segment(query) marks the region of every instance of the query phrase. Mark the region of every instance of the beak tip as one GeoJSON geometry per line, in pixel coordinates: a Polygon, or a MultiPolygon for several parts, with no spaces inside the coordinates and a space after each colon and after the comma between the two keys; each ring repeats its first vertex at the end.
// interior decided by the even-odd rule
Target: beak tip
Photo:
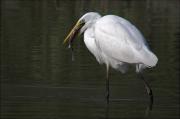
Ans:
{"type": "Polygon", "coordinates": [[[62,44],[64,45],[67,41],[67,39],[66,37],[62,44]]]}

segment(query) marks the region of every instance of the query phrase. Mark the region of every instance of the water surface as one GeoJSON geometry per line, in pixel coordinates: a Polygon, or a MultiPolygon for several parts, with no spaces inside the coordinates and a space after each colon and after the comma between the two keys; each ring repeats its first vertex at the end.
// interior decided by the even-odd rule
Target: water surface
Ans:
{"type": "Polygon", "coordinates": [[[179,43],[180,21],[180,4],[179,0],[113,0],[88,0],[90,1],[81,0],[3,0],[1,6],[1,84],[1,118],[6,119],[15,118],[19,119],[34,118],[42,119],[47,118],[56,119],[68,119],[79,118],[100,119],[107,118],[111,119],[132,118],[169,119],[179,119],[179,75],[179,43]],[[105,97],[105,65],[99,65],[95,59],[85,47],[82,36],[75,40],[75,61],[71,62],[71,53],[69,49],[62,45],[64,38],[80,16],[89,11],[96,11],[103,15],[110,14],[118,15],[127,19],[137,26],[144,35],[153,52],[158,56],[159,60],[157,67],[145,70],[144,75],[150,84],[154,93],[154,103],[152,111],[148,111],[148,106],[149,100],[142,81],[137,78],[133,68],[126,74],[122,74],[112,69],[110,73],[110,103],[107,108],[105,97]]]}

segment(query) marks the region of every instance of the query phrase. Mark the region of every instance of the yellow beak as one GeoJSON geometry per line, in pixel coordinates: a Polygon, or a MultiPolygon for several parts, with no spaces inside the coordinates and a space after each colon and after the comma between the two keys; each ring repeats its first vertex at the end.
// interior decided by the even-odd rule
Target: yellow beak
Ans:
{"type": "Polygon", "coordinates": [[[64,45],[66,42],[69,42],[74,39],[77,33],[78,33],[80,29],[84,24],[82,24],[79,20],[76,24],[67,36],[63,42],[64,45]]]}

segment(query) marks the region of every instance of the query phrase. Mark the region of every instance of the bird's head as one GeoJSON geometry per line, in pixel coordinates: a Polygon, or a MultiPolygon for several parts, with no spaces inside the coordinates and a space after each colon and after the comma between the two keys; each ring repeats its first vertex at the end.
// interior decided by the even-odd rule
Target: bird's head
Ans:
{"type": "Polygon", "coordinates": [[[95,21],[101,17],[100,14],[99,14],[95,12],[89,12],[87,13],[80,18],[72,29],[63,42],[63,44],[68,43],[72,43],[73,41],[73,40],[77,34],[81,34],[82,33],[93,24],[95,23],[95,21]]]}

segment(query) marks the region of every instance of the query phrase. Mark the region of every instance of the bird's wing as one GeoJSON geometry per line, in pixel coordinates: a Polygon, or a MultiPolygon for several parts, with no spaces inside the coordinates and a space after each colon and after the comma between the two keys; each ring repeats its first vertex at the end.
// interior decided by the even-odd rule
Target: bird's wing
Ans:
{"type": "Polygon", "coordinates": [[[137,28],[131,24],[131,23],[124,19],[120,17],[111,15],[108,15],[101,18],[96,22],[94,31],[95,35],[96,42],[99,47],[102,51],[104,53],[108,56],[114,59],[118,60],[122,62],[135,63],[139,63],[139,57],[143,57],[137,52],[140,51],[144,48],[142,47],[146,47],[146,43],[143,37],[137,28]]]}

